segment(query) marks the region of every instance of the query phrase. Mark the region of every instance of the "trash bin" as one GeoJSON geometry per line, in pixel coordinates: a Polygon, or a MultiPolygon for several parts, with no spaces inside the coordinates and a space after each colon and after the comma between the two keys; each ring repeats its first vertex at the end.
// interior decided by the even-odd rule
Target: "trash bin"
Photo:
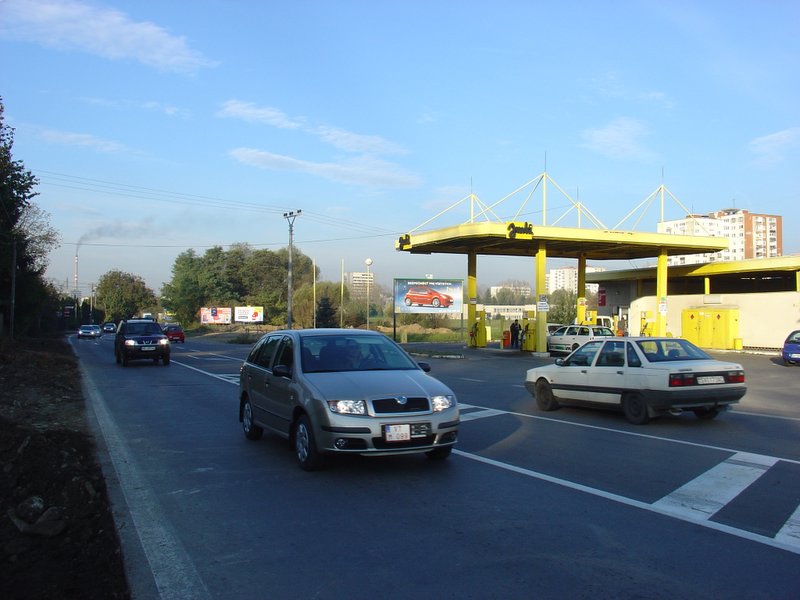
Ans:
{"type": "Polygon", "coordinates": [[[504,349],[506,349],[510,348],[511,342],[511,336],[510,331],[507,330],[503,332],[503,336],[502,345],[504,349]]]}

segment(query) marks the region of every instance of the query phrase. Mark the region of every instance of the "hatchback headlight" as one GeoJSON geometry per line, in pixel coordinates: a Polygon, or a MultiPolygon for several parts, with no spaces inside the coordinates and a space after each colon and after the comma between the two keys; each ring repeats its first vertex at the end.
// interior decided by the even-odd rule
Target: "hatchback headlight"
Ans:
{"type": "Polygon", "coordinates": [[[366,403],[362,400],[332,400],[327,402],[331,411],[338,414],[343,414],[366,415],[366,403]]]}
{"type": "Polygon", "coordinates": [[[451,395],[438,395],[431,398],[432,408],[434,412],[439,412],[455,406],[455,397],[451,395]]]}

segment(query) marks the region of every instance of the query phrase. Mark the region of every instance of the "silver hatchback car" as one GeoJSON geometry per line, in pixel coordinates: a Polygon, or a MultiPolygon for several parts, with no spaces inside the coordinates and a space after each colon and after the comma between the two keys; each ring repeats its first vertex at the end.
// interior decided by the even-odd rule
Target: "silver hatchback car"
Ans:
{"type": "Polygon", "coordinates": [[[254,345],[240,370],[239,418],[247,439],[258,440],[266,429],[292,441],[300,468],[314,470],[323,466],[328,455],[338,454],[382,455],[424,453],[431,459],[447,459],[457,439],[460,413],[455,395],[448,387],[428,374],[429,364],[415,362],[399,345],[378,332],[352,329],[280,330],[266,334],[254,345]]]}

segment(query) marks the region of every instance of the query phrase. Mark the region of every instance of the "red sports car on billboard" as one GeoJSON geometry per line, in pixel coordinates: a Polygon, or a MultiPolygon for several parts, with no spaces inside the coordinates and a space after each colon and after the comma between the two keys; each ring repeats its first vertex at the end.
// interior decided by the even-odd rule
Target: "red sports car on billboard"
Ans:
{"type": "Polygon", "coordinates": [[[409,289],[405,296],[404,301],[406,306],[418,305],[423,306],[431,306],[435,308],[447,308],[451,306],[454,301],[453,297],[426,286],[414,286],[409,289]]]}

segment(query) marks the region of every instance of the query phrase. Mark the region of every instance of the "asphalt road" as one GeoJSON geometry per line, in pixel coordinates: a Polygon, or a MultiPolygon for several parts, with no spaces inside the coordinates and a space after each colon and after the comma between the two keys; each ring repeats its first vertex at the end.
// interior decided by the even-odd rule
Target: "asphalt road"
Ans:
{"type": "Polygon", "coordinates": [[[113,362],[113,335],[96,340],[73,340],[84,374],[135,598],[293,599],[428,598],[797,598],[800,587],[800,393],[800,367],[786,368],[768,355],[735,354],[747,372],[749,390],[741,404],[710,422],[688,415],[656,419],[646,426],[633,426],[618,413],[572,408],[542,414],[523,386],[525,370],[545,360],[514,351],[468,350],[461,359],[427,358],[435,375],[456,390],[463,411],[458,448],[445,463],[430,462],[421,456],[340,459],[323,472],[300,471],[287,442],[269,434],[258,442],[246,441],[238,422],[237,371],[249,347],[192,340],[174,345],[170,367],[141,362],[124,369],[113,362]]]}

